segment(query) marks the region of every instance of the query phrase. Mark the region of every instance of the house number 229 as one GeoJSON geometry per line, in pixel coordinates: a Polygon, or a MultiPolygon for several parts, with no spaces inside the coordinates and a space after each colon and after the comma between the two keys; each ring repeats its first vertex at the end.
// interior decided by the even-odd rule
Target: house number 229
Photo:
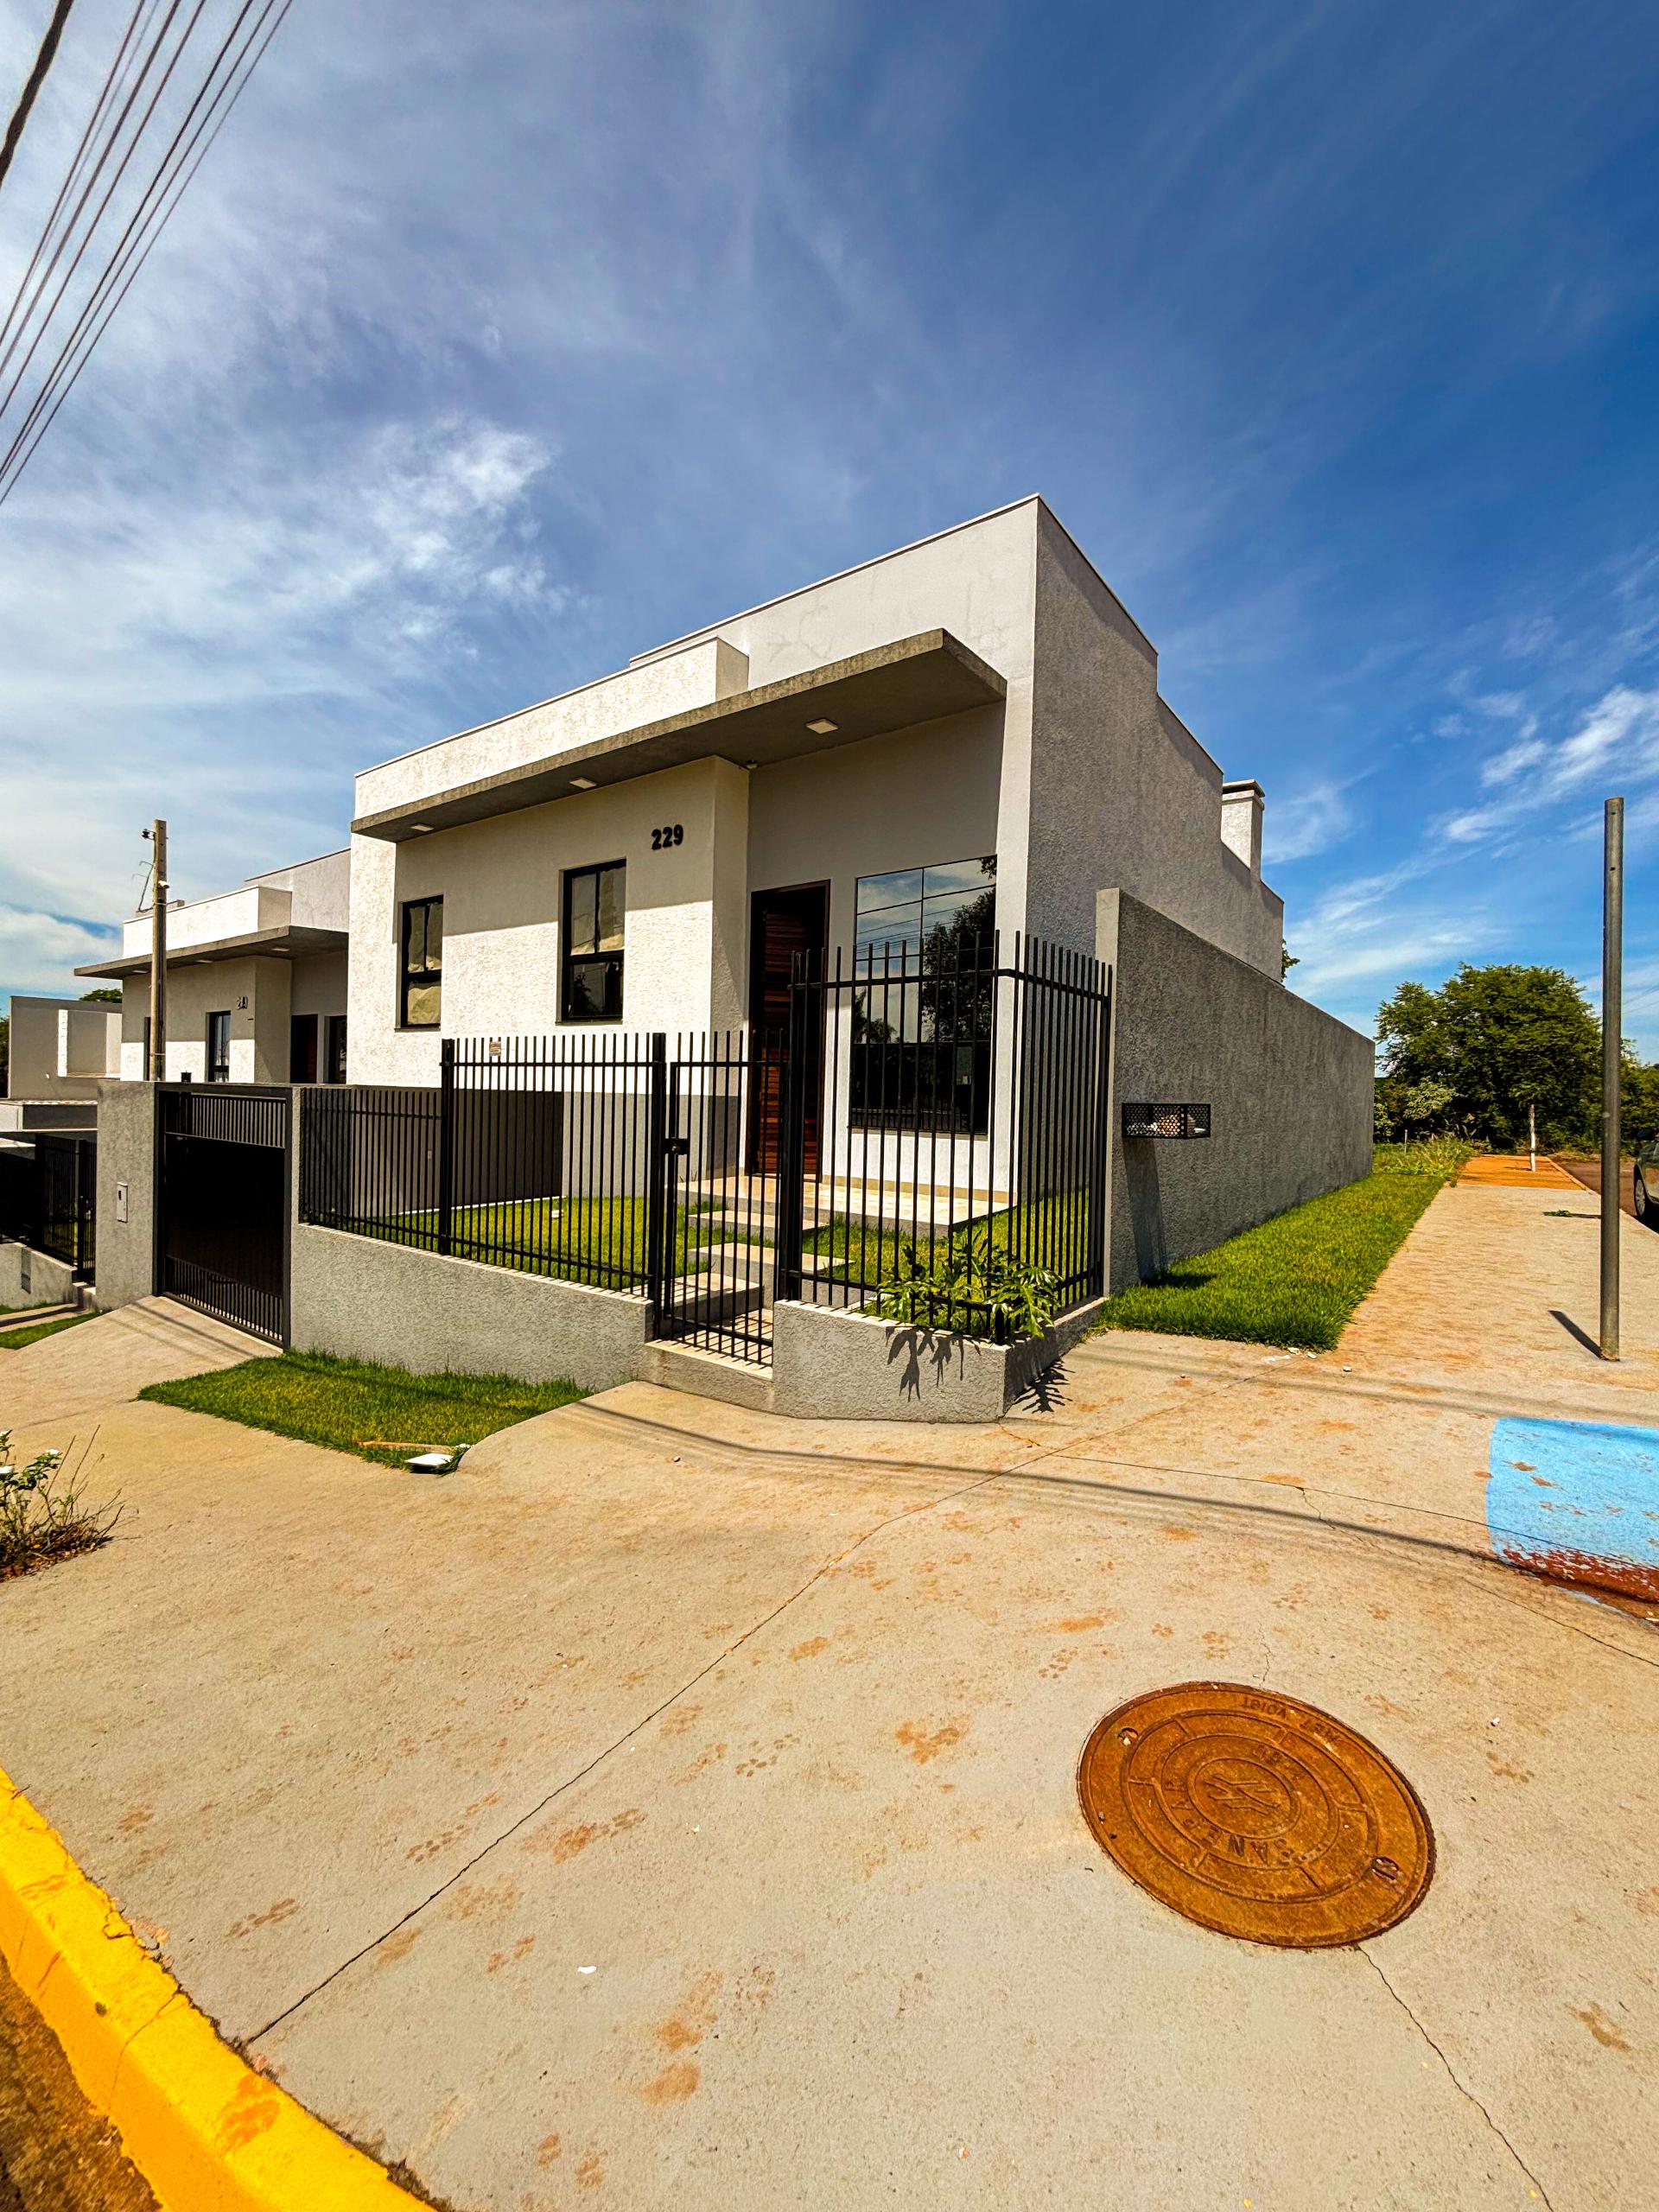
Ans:
{"type": "Polygon", "coordinates": [[[684,832],[683,824],[674,824],[653,829],[652,832],[652,847],[653,850],[661,850],[683,843],[684,832]]]}

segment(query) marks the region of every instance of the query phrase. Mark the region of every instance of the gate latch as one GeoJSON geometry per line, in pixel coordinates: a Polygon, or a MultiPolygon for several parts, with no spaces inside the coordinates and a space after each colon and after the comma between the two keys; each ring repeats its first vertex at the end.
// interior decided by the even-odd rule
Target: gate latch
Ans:
{"type": "Polygon", "coordinates": [[[690,1148],[689,1135],[670,1136],[664,1141],[664,1150],[665,1156],[681,1157],[688,1155],[690,1148]]]}

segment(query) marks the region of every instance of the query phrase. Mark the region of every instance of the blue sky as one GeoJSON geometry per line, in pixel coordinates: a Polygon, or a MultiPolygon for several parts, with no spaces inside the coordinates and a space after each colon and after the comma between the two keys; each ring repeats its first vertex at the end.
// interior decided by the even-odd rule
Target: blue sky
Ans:
{"type": "MultiPolygon", "coordinates": [[[[61,989],[138,891],[145,821],[168,815],[184,896],[343,842],[353,768],[585,679],[694,626],[1033,490],[1046,495],[1160,648],[1163,691],[1230,773],[1260,776],[1299,988],[1363,1027],[1402,976],[1436,982],[1461,959],[1529,959],[1598,973],[1600,798],[1618,788],[1630,799],[1627,1029],[1659,1058],[1659,13],[1621,3],[1160,5],[593,4],[493,0],[458,11],[388,0],[301,1],[0,523],[0,989],[61,989]]],[[[124,13],[124,0],[83,0],[0,207],[0,285],[9,293],[124,13]]],[[[20,79],[48,0],[0,0],[0,87],[20,79]]]]}

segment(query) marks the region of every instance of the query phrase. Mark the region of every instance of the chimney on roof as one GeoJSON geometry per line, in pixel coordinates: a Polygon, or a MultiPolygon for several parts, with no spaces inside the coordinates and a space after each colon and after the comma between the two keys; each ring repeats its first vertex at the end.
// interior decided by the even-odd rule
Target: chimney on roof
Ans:
{"type": "Polygon", "coordinates": [[[1260,879],[1262,867],[1264,793],[1261,785],[1253,779],[1223,783],[1221,833],[1222,842],[1260,879]]]}

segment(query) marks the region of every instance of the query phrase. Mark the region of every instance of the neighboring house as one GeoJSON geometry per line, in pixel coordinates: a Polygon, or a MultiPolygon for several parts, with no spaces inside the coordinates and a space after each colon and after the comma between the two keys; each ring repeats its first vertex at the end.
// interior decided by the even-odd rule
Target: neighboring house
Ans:
{"type": "Polygon", "coordinates": [[[833,960],[874,944],[912,945],[976,900],[1010,946],[1017,931],[1092,955],[1097,944],[1096,893],[1119,888],[1275,982],[1281,977],[1282,903],[1261,880],[1262,792],[1255,782],[1231,783],[1159,695],[1157,653],[1045,504],[1034,497],[639,655],[625,671],[359,773],[351,845],[353,1077],[359,1081],[429,1084],[437,1080],[440,1038],[613,1026],[632,1032],[727,1029],[777,1006],[795,952],[833,960]]]}
{"type": "MultiPolygon", "coordinates": [[[[346,1079],[349,855],[343,849],[314,860],[250,877],[234,892],[169,906],[167,918],[167,1072],[169,1078],[243,1083],[342,1082],[346,1079]]],[[[152,917],[145,912],[124,923],[120,957],[79,969],[77,974],[121,982],[120,1075],[141,1081],[148,1071],[152,917]]]]}
{"type": "Polygon", "coordinates": [[[41,1103],[95,1101],[99,1081],[119,1072],[120,1010],[107,1003],[14,994],[10,1001],[10,1055],[6,1094],[8,1101],[41,1103]]]}

